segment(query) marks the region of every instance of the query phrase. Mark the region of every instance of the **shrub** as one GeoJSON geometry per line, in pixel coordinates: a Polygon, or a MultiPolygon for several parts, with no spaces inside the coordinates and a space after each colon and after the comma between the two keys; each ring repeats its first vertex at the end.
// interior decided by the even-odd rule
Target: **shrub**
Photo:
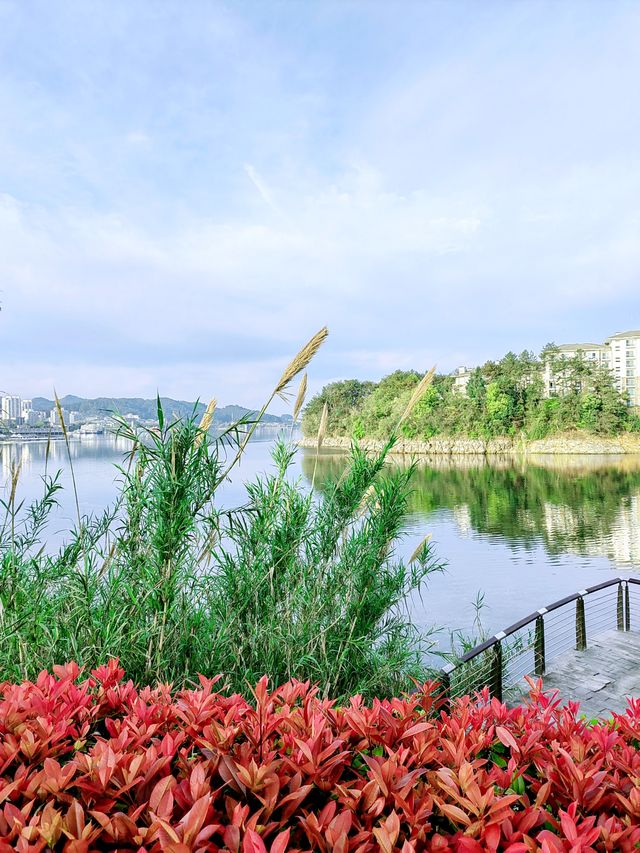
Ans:
{"type": "MultiPolygon", "coordinates": [[[[259,413],[246,415],[215,438],[209,434],[217,403],[212,399],[198,422],[196,405],[190,416],[169,421],[157,397],[157,427],[134,426],[116,416],[117,433],[131,442],[128,462],[120,470],[120,490],[114,505],[99,518],[82,516],[76,492],[77,525],[58,554],[48,553],[42,541],[59,486],[58,477],[44,477],[44,496],[25,511],[17,495],[20,467],[13,470],[7,500],[0,498],[0,679],[28,678],[72,658],[87,668],[116,656],[137,684],[157,679],[185,685],[198,675],[222,675],[237,690],[266,673],[278,684],[299,677],[319,682],[325,695],[391,695],[428,676],[424,657],[430,641],[413,626],[407,604],[429,573],[439,567],[427,546],[407,566],[395,556],[396,544],[406,525],[412,468],[385,472],[386,457],[397,437],[391,432],[382,452],[368,456],[354,445],[349,465],[338,478],[326,482],[318,499],[291,482],[290,465],[296,449],[278,440],[274,450],[275,472],[245,484],[247,500],[235,509],[220,505],[218,488],[230,478],[255,429],[276,396],[287,398],[292,381],[306,368],[329,333],[324,327],[307,342],[285,369],[259,413]]],[[[330,386],[337,415],[352,428],[352,406],[371,392],[372,383],[344,382],[330,386]]],[[[418,382],[395,423],[407,418],[432,380],[432,371],[418,382]]],[[[305,401],[307,374],[303,374],[294,405],[294,424],[305,401]]],[[[67,430],[57,396],[56,401],[75,487],[67,430]]],[[[329,406],[322,404],[322,421],[329,406]]]]}
{"type": "Polygon", "coordinates": [[[577,707],[542,695],[536,685],[529,705],[510,709],[485,695],[457,700],[450,709],[441,708],[430,683],[410,696],[366,704],[356,695],[343,707],[320,697],[310,684],[292,681],[270,692],[264,678],[256,686],[250,699],[217,691],[216,680],[201,678],[198,688],[172,693],[167,686],[136,689],[114,660],[80,681],[76,664],[41,673],[35,682],[0,685],[0,851],[55,850],[129,850],[186,853],[191,850],[254,853],[294,851],[440,851],[510,851],[633,851],[640,841],[640,756],[636,747],[640,731],[640,703],[632,701],[626,714],[590,726],[577,717],[577,707]]]}
{"type": "Polygon", "coordinates": [[[267,673],[278,684],[294,677],[318,681],[327,696],[390,695],[411,686],[411,678],[426,679],[425,654],[430,642],[414,628],[405,602],[438,566],[429,552],[407,566],[395,556],[396,544],[406,524],[412,468],[385,470],[385,462],[392,440],[381,453],[368,455],[355,448],[345,469],[324,484],[317,499],[293,481],[289,468],[296,450],[278,441],[274,447],[274,471],[246,484],[246,498],[239,507],[220,508],[217,490],[229,471],[227,456],[235,451],[243,433],[215,439],[204,433],[193,417],[167,423],[159,407],[159,429],[133,428],[121,421],[119,432],[131,441],[131,458],[121,469],[121,488],[115,507],[99,519],[81,518],[59,554],[48,554],[40,546],[59,485],[57,479],[46,480],[44,497],[25,513],[11,500],[5,502],[5,523],[0,519],[0,679],[28,678],[72,658],[88,668],[117,655],[129,677],[142,684],[155,679],[183,684],[201,673],[212,676],[222,672],[236,690],[267,673]]]}

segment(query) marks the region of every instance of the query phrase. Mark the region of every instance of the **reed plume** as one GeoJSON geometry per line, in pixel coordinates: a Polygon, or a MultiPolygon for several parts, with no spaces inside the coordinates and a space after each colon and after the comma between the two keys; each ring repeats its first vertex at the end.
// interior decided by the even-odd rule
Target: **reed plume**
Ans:
{"type": "Polygon", "coordinates": [[[293,421],[296,422],[305,401],[307,389],[307,373],[305,372],[302,377],[299,387],[293,411],[293,421]]]}
{"type": "Polygon", "coordinates": [[[12,542],[15,534],[15,518],[17,509],[16,504],[16,496],[19,479],[22,466],[22,459],[16,464],[12,464],[10,472],[10,492],[8,501],[2,504],[5,510],[4,520],[0,528],[0,542],[10,520],[11,523],[11,536],[12,542]]]}
{"type": "Polygon", "coordinates": [[[432,537],[432,533],[428,533],[420,542],[414,551],[409,559],[409,565],[417,560],[418,560],[426,545],[428,544],[432,537]]]}
{"type": "Polygon", "coordinates": [[[329,411],[327,402],[325,402],[323,408],[320,419],[317,437],[317,445],[318,449],[321,447],[327,432],[328,420],[328,415],[329,411]]]}
{"type": "Polygon", "coordinates": [[[212,398],[208,404],[200,422],[198,429],[199,429],[199,433],[195,441],[195,446],[198,447],[201,443],[204,437],[208,432],[212,424],[217,403],[216,398],[212,398]]]}
{"type": "Polygon", "coordinates": [[[416,386],[403,413],[398,422],[396,431],[410,415],[417,404],[422,398],[427,389],[432,383],[435,373],[436,367],[434,366],[425,374],[416,386]]]}
{"type": "Polygon", "coordinates": [[[274,396],[283,394],[291,382],[300,372],[306,368],[319,349],[329,334],[327,326],[319,330],[298,353],[285,369],[274,391],[274,396]]]}
{"type": "Polygon", "coordinates": [[[84,527],[80,509],[79,498],[68,433],[64,419],[62,407],[56,390],[54,388],[54,396],[55,406],[60,422],[64,437],[75,502],[78,527],[82,552],[84,557],[85,571],[87,570],[87,552],[84,539],[84,527]]]}
{"type": "Polygon", "coordinates": [[[327,402],[325,402],[321,414],[317,436],[317,445],[311,487],[313,491],[315,485],[315,481],[317,470],[319,451],[326,436],[328,421],[328,415],[329,411],[327,402]]]}
{"type": "Polygon", "coordinates": [[[67,439],[67,430],[63,415],[61,404],[56,391],[54,390],[54,395],[55,405],[60,422],[64,437],[67,439]]]}
{"type": "Polygon", "coordinates": [[[22,457],[18,463],[12,466],[10,476],[10,490],[9,503],[10,505],[14,504],[17,490],[18,483],[23,462],[22,457]]]}
{"type": "Polygon", "coordinates": [[[233,459],[223,474],[223,479],[227,477],[230,472],[240,459],[251,437],[276,395],[284,399],[286,390],[291,381],[303,370],[307,367],[328,335],[328,328],[325,326],[313,336],[288,365],[274,389],[258,414],[243,440],[239,445],[237,452],[233,459]]]}
{"type": "MultiPolygon", "coordinates": [[[[361,500],[356,514],[357,518],[361,518],[366,514],[371,499],[375,494],[375,486],[372,482],[364,493],[361,500]]],[[[346,476],[345,471],[348,475],[348,467],[345,468],[341,476],[341,480],[346,476]]],[[[376,509],[377,508],[377,501],[376,504],[376,509]]]]}

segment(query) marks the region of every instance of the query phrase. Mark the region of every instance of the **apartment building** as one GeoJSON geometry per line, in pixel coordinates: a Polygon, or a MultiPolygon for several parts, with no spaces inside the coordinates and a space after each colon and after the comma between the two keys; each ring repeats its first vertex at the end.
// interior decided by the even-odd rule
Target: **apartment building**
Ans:
{"type": "Polygon", "coordinates": [[[6,422],[13,422],[17,423],[21,421],[22,415],[22,401],[20,397],[12,395],[5,395],[0,398],[0,419],[6,422]]]}
{"type": "MultiPolygon", "coordinates": [[[[556,346],[557,357],[569,359],[579,356],[588,361],[610,370],[615,383],[620,391],[627,394],[631,406],[640,406],[640,329],[611,335],[602,343],[587,342],[564,344],[556,346]]],[[[543,376],[546,396],[562,395],[565,391],[561,374],[554,375],[551,359],[546,359],[544,367],[543,376]]],[[[472,371],[465,367],[459,367],[453,372],[454,386],[460,393],[465,394],[472,371]]]]}
{"type": "Polygon", "coordinates": [[[472,371],[464,366],[460,366],[454,371],[452,375],[454,378],[453,386],[455,390],[465,395],[467,391],[467,386],[471,377],[472,371]]]}
{"type": "MultiPolygon", "coordinates": [[[[573,343],[556,346],[557,358],[571,359],[579,355],[586,360],[603,367],[610,368],[610,350],[605,344],[591,343],[573,343]]],[[[565,389],[562,383],[562,377],[554,375],[550,359],[546,359],[543,376],[545,387],[545,395],[550,396],[564,393],[565,389]]]]}
{"type": "Polygon", "coordinates": [[[29,423],[33,415],[32,406],[32,400],[21,399],[18,395],[13,395],[5,394],[0,396],[0,420],[8,423],[19,424],[29,423]]]}
{"type": "Polygon", "coordinates": [[[60,416],[66,425],[68,422],[68,417],[67,412],[62,406],[59,410],[55,405],[51,410],[49,416],[49,422],[51,426],[61,426],[60,416]]]}
{"type": "MultiPolygon", "coordinates": [[[[627,394],[631,406],[640,406],[640,330],[619,333],[606,338],[603,344],[593,343],[565,344],[557,347],[558,356],[569,359],[579,355],[586,360],[610,370],[614,381],[620,391],[627,394]]],[[[554,376],[551,364],[547,360],[544,371],[545,389],[547,396],[564,393],[561,376],[554,376]]]]}
{"type": "Polygon", "coordinates": [[[613,335],[605,340],[605,344],[608,348],[610,356],[608,363],[619,390],[628,394],[630,405],[640,406],[640,330],[634,330],[613,335]]]}

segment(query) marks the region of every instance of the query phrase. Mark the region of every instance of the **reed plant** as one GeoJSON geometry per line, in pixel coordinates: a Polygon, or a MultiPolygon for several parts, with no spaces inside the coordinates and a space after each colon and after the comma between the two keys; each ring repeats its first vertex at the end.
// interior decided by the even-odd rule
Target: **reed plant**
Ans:
{"type": "MultiPolygon", "coordinates": [[[[18,503],[18,472],[4,505],[4,524],[0,525],[0,679],[34,678],[39,671],[72,659],[89,668],[118,656],[128,676],[138,683],[163,681],[181,685],[221,673],[231,687],[240,690],[266,673],[277,684],[295,678],[316,681],[325,695],[389,695],[426,676],[424,656],[429,639],[418,634],[407,612],[407,600],[439,566],[427,541],[407,566],[397,558],[396,547],[406,519],[412,469],[386,471],[385,459],[395,440],[392,435],[382,451],[369,456],[354,445],[346,472],[313,495],[291,476],[296,446],[281,439],[274,444],[272,472],[246,484],[246,498],[241,506],[226,509],[219,502],[219,490],[241,456],[260,416],[238,422],[218,436],[209,432],[216,401],[211,402],[200,422],[195,411],[186,419],[168,419],[158,400],[158,428],[133,427],[120,417],[114,420],[115,433],[130,440],[131,451],[119,469],[119,493],[114,506],[98,517],[80,516],[62,548],[52,555],[43,544],[46,526],[60,489],[59,476],[44,477],[43,497],[29,508],[18,503]]],[[[307,366],[326,333],[315,336],[285,370],[270,398],[283,391],[307,366]]],[[[298,416],[306,387],[305,376],[295,405],[298,416]]]]}

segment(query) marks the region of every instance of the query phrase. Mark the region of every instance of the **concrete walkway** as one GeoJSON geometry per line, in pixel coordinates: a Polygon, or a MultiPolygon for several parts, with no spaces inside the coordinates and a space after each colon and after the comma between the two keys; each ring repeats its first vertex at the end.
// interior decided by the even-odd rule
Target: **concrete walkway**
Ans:
{"type": "Polygon", "coordinates": [[[559,690],[564,701],[575,700],[580,702],[580,709],[589,719],[608,716],[613,712],[625,712],[627,696],[640,697],[640,632],[630,632],[610,631],[590,640],[587,650],[566,652],[551,661],[547,672],[543,678],[545,692],[559,690]]]}

